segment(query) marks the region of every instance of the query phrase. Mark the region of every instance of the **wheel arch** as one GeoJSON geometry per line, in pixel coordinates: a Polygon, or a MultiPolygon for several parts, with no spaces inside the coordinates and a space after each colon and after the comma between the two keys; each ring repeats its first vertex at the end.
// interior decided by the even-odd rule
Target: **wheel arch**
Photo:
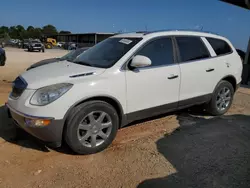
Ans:
{"type": "Polygon", "coordinates": [[[125,117],[123,108],[121,104],[116,98],[106,95],[102,95],[100,96],[95,96],[87,98],[81,99],[81,100],[76,102],[76,103],[72,105],[66,113],[64,117],[64,124],[65,124],[67,119],[71,113],[74,108],[83,103],[89,101],[98,100],[106,102],[113,106],[117,112],[119,117],[119,127],[122,127],[123,123],[124,125],[125,123],[126,118],[125,117]]]}
{"type": "Polygon", "coordinates": [[[227,81],[232,84],[232,85],[234,89],[235,92],[237,88],[237,83],[236,79],[233,75],[229,75],[224,77],[220,80],[222,81],[223,80],[227,81]]]}
{"type": "Polygon", "coordinates": [[[216,89],[219,83],[224,80],[225,81],[227,81],[232,84],[232,85],[234,89],[235,92],[237,89],[237,83],[236,78],[232,75],[228,75],[226,76],[225,76],[220,80],[219,81],[216,85],[213,91],[213,93],[216,89]]]}

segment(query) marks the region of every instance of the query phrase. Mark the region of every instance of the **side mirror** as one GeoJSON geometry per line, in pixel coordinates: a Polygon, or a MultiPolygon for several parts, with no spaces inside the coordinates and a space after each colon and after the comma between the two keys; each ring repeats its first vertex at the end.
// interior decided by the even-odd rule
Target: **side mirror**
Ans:
{"type": "Polygon", "coordinates": [[[148,57],[140,55],[136,55],[132,60],[129,66],[129,67],[133,69],[133,68],[137,68],[146,67],[151,65],[151,61],[148,57]]]}

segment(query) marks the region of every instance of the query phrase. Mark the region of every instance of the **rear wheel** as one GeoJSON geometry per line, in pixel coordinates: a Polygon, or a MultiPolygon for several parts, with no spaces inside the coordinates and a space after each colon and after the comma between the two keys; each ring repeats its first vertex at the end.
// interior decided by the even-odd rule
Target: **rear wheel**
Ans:
{"type": "Polygon", "coordinates": [[[232,103],[234,94],[234,89],[231,83],[227,82],[229,81],[222,80],[217,86],[214,92],[211,100],[208,107],[208,112],[212,114],[213,115],[222,115],[226,113],[229,109],[232,103]]]}
{"type": "Polygon", "coordinates": [[[119,119],[116,110],[109,104],[103,101],[89,101],[78,106],[74,109],[69,118],[66,125],[65,136],[66,143],[68,144],[73,151],[79,154],[90,154],[99,152],[103,150],[109,146],[115,138],[118,128],[119,123],[119,119]]]}

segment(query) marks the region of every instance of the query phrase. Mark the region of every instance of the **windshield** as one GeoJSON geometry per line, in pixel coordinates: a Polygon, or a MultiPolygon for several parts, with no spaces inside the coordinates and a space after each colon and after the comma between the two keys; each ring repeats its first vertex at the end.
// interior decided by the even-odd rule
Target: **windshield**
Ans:
{"type": "Polygon", "coordinates": [[[103,68],[108,68],[112,66],[123,56],[133,47],[143,38],[109,38],[99,43],[88,50],[84,53],[79,56],[74,62],[79,64],[103,68]]]}
{"type": "Polygon", "coordinates": [[[66,60],[72,62],[76,59],[76,57],[88,49],[75,49],[77,50],[73,50],[71,51],[67,54],[60,58],[60,60],[66,60]]]}

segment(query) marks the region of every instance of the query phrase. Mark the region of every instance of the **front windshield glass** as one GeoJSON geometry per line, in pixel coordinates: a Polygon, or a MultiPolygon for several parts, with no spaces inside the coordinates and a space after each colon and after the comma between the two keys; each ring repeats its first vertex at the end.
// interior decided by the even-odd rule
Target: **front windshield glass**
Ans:
{"type": "Polygon", "coordinates": [[[81,54],[74,62],[79,64],[103,68],[108,68],[112,66],[123,56],[133,47],[143,38],[119,38],[113,37],[115,38],[109,38],[97,44],[91,48],[86,51],[86,52],[81,54]]]}
{"type": "Polygon", "coordinates": [[[77,50],[73,50],[68,53],[59,59],[62,60],[66,60],[72,62],[76,59],[76,57],[85,51],[87,49],[75,49],[77,50]]]}

